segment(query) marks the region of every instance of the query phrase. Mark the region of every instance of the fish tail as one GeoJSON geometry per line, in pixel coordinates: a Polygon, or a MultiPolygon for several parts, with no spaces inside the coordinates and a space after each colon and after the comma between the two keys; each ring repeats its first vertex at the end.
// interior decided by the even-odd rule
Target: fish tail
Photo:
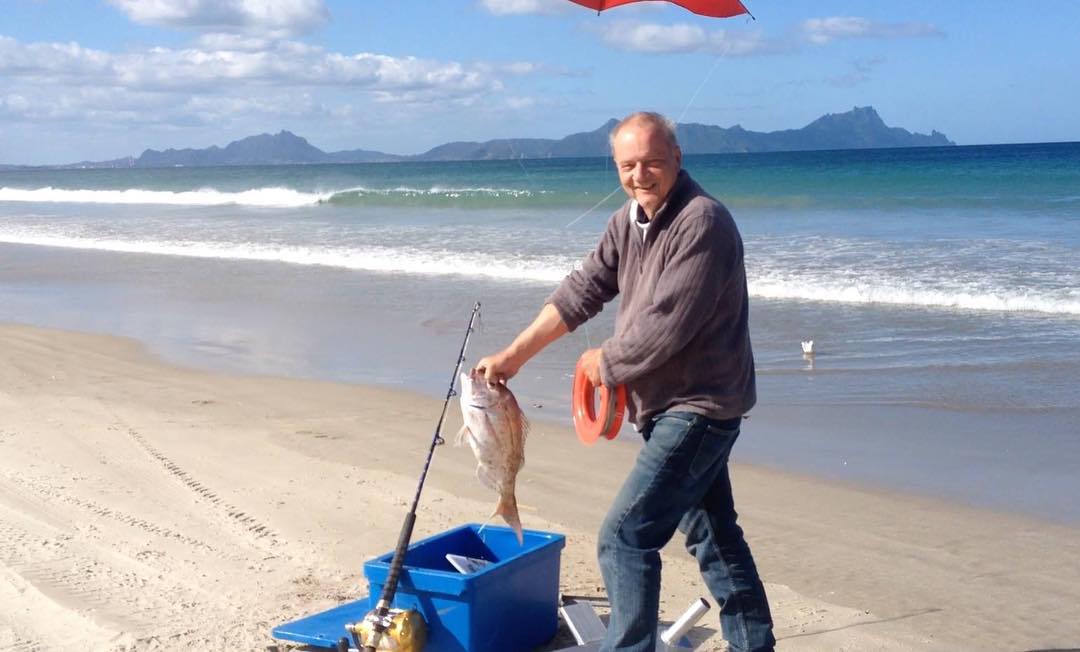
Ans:
{"type": "Polygon", "coordinates": [[[489,518],[489,520],[497,515],[502,517],[513,530],[517,538],[519,545],[523,545],[523,532],[515,496],[511,493],[501,495],[495,510],[489,518]]]}

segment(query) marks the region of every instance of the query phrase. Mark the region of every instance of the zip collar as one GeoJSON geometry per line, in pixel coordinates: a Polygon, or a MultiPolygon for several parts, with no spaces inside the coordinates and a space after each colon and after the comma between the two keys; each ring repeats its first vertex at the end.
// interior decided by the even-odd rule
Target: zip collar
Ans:
{"type": "Polygon", "coordinates": [[[650,233],[658,232],[671,218],[681,210],[686,201],[687,195],[691,194],[691,189],[695,185],[685,170],[680,170],[676,180],[667,198],[652,217],[644,224],[638,221],[639,214],[643,214],[643,210],[635,200],[630,200],[627,213],[629,222],[636,228],[641,229],[643,233],[642,243],[646,242],[650,233]]]}

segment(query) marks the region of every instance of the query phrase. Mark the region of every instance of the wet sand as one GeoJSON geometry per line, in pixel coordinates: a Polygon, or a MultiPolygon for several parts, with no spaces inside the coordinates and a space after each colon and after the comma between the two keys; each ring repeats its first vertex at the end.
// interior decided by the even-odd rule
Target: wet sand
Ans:
{"type": "MultiPolygon", "coordinates": [[[[273,625],[367,594],[361,564],[393,547],[441,408],[441,397],[364,386],[195,371],[158,362],[131,340],[9,325],[0,330],[0,650],[168,649],[255,650],[270,646],[273,625]]],[[[733,469],[737,506],[769,591],[782,650],[1024,650],[1080,646],[1080,529],[913,496],[738,464],[733,469]]],[[[581,446],[565,426],[536,422],[517,491],[525,527],[566,533],[560,582],[563,593],[604,598],[595,559],[595,529],[635,453],[632,445],[581,446]]],[[[438,448],[417,518],[416,538],[487,517],[495,500],[473,477],[474,460],[467,448],[438,448]]],[[[705,589],[678,536],[665,552],[663,614],[670,621],[705,589]]],[[[704,650],[724,650],[714,612],[694,633],[704,650]]],[[[461,420],[453,405],[444,432],[455,432],[461,420]]],[[[549,650],[571,643],[564,628],[549,650]]]]}

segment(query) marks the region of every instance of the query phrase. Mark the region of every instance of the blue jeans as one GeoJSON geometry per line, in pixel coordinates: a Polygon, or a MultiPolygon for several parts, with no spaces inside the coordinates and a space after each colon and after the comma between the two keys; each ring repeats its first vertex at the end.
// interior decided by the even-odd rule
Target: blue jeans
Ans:
{"type": "Polygon", "coordinates": [[[739,433],[739,423],[721,422],[688,412],[664,412],[653,419],[642,432],[645,443],[603,523],[598,540],[599,563],[611,605],[611,614],[601,652],[655,652],[661,575],[660,549],[668,543],[677,528],[686,534],[686,548],[697,559],[705,583],[720,607],[720,624],[732,651],[772,650],[775,644],[771,615],[765,592],[741,528],[737,524],[728,470],[729,453],[739,433]]]}

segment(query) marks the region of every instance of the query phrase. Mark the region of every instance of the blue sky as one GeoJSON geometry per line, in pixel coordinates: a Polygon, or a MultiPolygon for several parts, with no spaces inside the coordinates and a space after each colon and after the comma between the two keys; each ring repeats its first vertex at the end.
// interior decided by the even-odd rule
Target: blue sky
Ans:
{"type": "Polygon", "coordinates": [[[40,164],[116,158],[154,148],[220,145],[251,134],[289,129],[327,151],[362,148],[409,155],[448,141],[516,137],[562,137],[639,109],[657,110],[684,121],[767,131],[802,126],[821,115],[872,104],[888,124],[924,133],[938,129],[960,144],[1080,140],[1080,82],[1074,66],[1080,59],[1080,2],[1061,0],[1027,4],[981,0],[885,2],[745,0],[756,18],[706,19],[664,2],[639,3],[598,14],[564,0],[5,0],[0,28],[0,163],[40,164]]]}

